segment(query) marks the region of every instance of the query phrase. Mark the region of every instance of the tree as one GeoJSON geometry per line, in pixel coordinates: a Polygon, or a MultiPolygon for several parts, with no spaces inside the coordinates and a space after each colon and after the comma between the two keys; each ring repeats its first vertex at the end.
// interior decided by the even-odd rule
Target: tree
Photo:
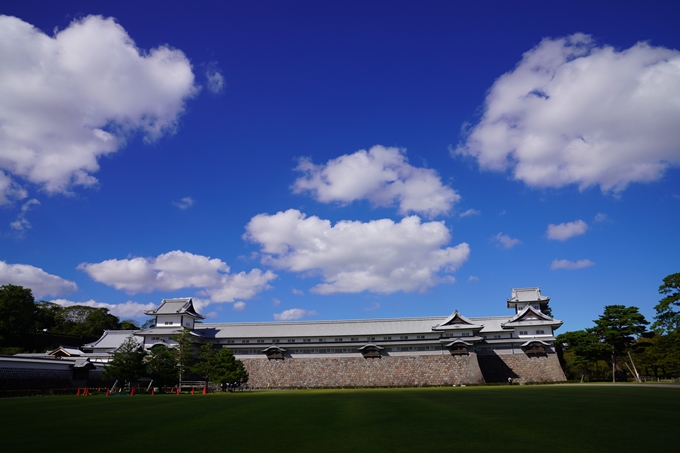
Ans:
{"type": "Polygon", "coordinates": [[[121,321],[120,321],[118,325],[118,330],[140,330],[140,327],[138,322],[134,320],[130,319],[126,319],[121,321]]]}
{"type": "Polygon", "coordinates": [[[29,335],[34,332],[35,326],[35,308],[33,295],[30,289],[15,285],[8,284],[0,287],[0,346],[9,347],[7,346],[24,347],[29,343],[29,335]]]}
{"type": "Polygon", "coordinates": [[[146,353],[137,342],[133,336],[129,336],[118,349],[114,353],[112,359],[105,367],[103,372],[105,376],[112,379],[117,379],[126,382],[134,382],[146,374],[146,368],[145,359],[146,353]]]}
{"type": "Polygon", "coordinates": [[[162,345],[155,345],[151,350],[146,362],[148,376],[152,378],[154,382],[160,386],[172,384],[176,383],[179,375],[178,371],[176,353],[176,349],[170,349],[162,345]]]}
{"type": "Polygon", "coordinates": [[[663,280],[663,284],[658,289],[659,293],[666,296],[654,307],[656,311],[655,322],[651,327],[659,333],[665,333],[667,334],[680,331],[680,312],[672,309],[680,305],[680,272],[666,276],[663,280]]]}
{"type": "Polygon", "coordinates": [[[243,362],[235,358],[232,352],[229,348],[222,348],[215,355],[215,364],[213,368],[213,373],[210,379],[212,382],[221,383],[223,390],[227,383],[235,386],[239,386],[248,382],[249,376],[243,364],[243,362]]]}
{"type": "Polygon", "coordinates": [[[59,315],[63,307],[55,303],[44,301],[35,302],[36,331],[51,331],[58,325],[59,315]]]}
{"type": "Polygon", "coordinates": [[[75,306],[63,307],[59,313],[57,326],[52,330],[56,333],[68,335],[87,336],[101,336],[105,330],[117,330],[119,323],[119,319],[114,315],[110,314],[108,308],[98,308],[86,306],[74,305],[75,306]]]}
{"type": "Polygon", "coordinates": [[[616,363],[617,357],[623,358],[626,354],[631,362],[632,368],[622,359],[639,382],[640,378],[630,353],[636,339],[646,331],[645,326],[649,324],[636,306],[626,307],[622,305],[610,305],[605,307],[604,313],[596,320],[594,320],[595,326],[587,331],[598,336],[601,342],[611,346],[610,355],[612,365],[613,381],[616,382],[616,363]]]}
{"type": "Polygon", "coordinates": [[[186,374],[191,371],[195,361],[195,349],[193,337],[190,329],[186,328],[182,328],[179,332],[171,337],[177,344],[176,349],[176,355],[177,365],[179,372],[180,382],[186,374]]]}
{"type": "MultiPolygon", "coordinates": [[[[600,342],[598,336],[587,330],[582,330],[563,333],[557,336],[556,341],[564,350],[570,353],[570,361],[566,364],[568,368],[574,367],[579,374],[582,383],[589,373],[589,365],[595,363],[597,369],[597,362],[608,356],[611,351],[612,347],[605,343],[600,342]]],[[[569,369],[565,371],[573,371],[569,369]]]]}

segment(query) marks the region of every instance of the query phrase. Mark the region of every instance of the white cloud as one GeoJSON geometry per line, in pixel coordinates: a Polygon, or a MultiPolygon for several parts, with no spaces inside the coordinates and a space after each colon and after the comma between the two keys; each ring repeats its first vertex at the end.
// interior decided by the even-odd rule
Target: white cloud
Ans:
{"type": "Polygon", "coordinates": [[[366,199],[378,206],[388,206],[398,201],[400,214],[416,212],[430,217],[449,213],[456,202],[460,200],[458,193],[443,184],[435,171],[431,169],[414,167],[406,161],[405,150],[392,147],[388,148],[378,145],[368,151],[362,150],[330,160],[324,165],[315,165],[308,159],[300,159],[297,170],[305,174],[292,185],[295,193],[309,192],[316,200],[325,203],[335,202],[350,203],[356,200],[366,199]]]}
{"type": "Polygon", "coordinates": [[[608,217],[607,218],[607,214],[603,213],[597,213],[593,221],[597,223],[606,221],[608,217]]]}
{"type": "Polygon", "coordinates": [[[469,209],[463,212],[464,213],[459,214],[459,217],[464,218],[470,216],[474,216],[479,215],[482,213],[478,210],[474,209],[469,209]]]}
{"type": "Polygon", "coordinates": [[[303,296],[304,295],[304,291],[294,288],[293,288],[291,292],[295,295],[303,296]]]}
{"type": "Polygon", "coordinates": [[[627,50],[618,51],[612,47],[596,45],[590,35],[576,34],[562,39],[546,39],[525,54],[514,70],[501,76],[493,85],[487,97],[483,118],[454,153],[476,157],[481,168],[500,171],[510,169],[515,178],[535,187],[559,187],[575,183],[581,189],[597,185],[604,191],[622,191],[629,183],[658,180],[667,168],[680,164],[680,72],[680,52],[640,42],[627,50]]]}
{"type": "Polygon", "coordinates": [[[307,310],[296,308],[286,310],[280,313],[273,315],[275,320],[280,321],[287,321],[300,319],[304,317],[315,316],[319,314],[315,311],[311,310],[307,310]]]}
{"type": "Polygon", "coordinates": [[[76,283],[48,273],[39,268],[30,265],[22,264],[8,264],[4,261],[0,261],[0,285],[10,284],[30,288],[35,298],[39,299],[47,295],[53,296],[72,293],[78,289],[76,283]]]}
{"type": "Polygon", "coordinates": [[[208,81],[208,90],[213,93],[218,94],[222,92],[224,88],[225,82],[224,77],[218,69],[214,65],[210,65],[206,72],[206,77],[208,81]]]}
{"type": "MultiPolygon", "coordinates": [[[[15,200],[20,200],[27,197],[27,191],[20,186],[15,182],[4,172],[0,169],[0,205],[8,204],[15,200]]],[[[2,154],[0,149],[0,159],[2,154]]]]}
{"type": "Polygon", "coordinates": [[[207,294],[212,302],[231,302],[237,299],[248,299],[270,287],[268,283],[277,276],[270,271],[264,272],[259,269],[254,269],[247,273],[230,274],[230,267],[222,260],[180,251],[172,251],[153,258],[110,259],[99,263],[81,263],[78,267],[95,280],[131,294],[155,291],[173,291],[184,288],[203,288],[202,293],[207,294]]]}
{"type": "Polygon", "coordinates": [[[559,260],[555,259],[551,264],[550,268],[553,270],[561,269],[574,270],[589,267],[594,265],[595,263],[587,259],[580,260],[573,262],[575,261],[564,260],[566,259],[559,260]]]}
{"type": "Polygon", "coordinates": [[[140,303],[129,301],[117,304],[98,302],[91,300],[84,302],[75,302],[63,299],[58,299],[50,301],[65,307],[77,305],[99,308],[108,308],[110,313],[122,319],[127,318],[140,318],[145,316],[143,311],[148,311],[157,307],[157,305],[153,303],[142,304],[140,303]]]}
{"type": "Polygon", "coordinates": [[[370,306],[365,308],[364,307],[364,311],[374,311],[380,308],[381,306],[379,303],[375,302],[370,306]]]}
{"type": "Polygon", "coordinates": [[[278,306],[282,303],[281,302],[278,298],[272,298],[272,306],[278,306]]]}
{"type": "Polygon", "coordinates": [[[572,237],[585,234],[589,226],[582,220],[577,220],[577,221],[559,224],[549,224],[546,234],[548,239],[562,241],[564,241],[572,237]]]}
{"type": "Polygon", "coordinates": [[[477,282],[481,279],[480,278],[472,275],[470,275],[467,281],[468,283],[477,282]]]}
{"type": "Polygon", "coordinates": [[[30,210],[32,206],[40,205],[40,202],[36,199],[30,199],[22,205],[22,206],[16,220],[10,223],[10,227],[21,232],[26,229],[31,228],[31,224],[26,218],[26,213],[30,210]]]}
{"type": "Polygon", "coordinates": [[[499,233],[491,238],[491,239],[497,243],[497,245],[507,249],[510,249],[522,242],[519,239],[513,238],[507,235],[501,234],[503,233],[499,233]]]}
{"type": "Polygon", "coordinates": [[[470,249],[466,242],[453,247],[443,247],[451,241],[450,233],[443,222],[423,222],[416,216],[407,217],[398,223],[385,219],[367,222],[353,221],[340,221],[335,224],[315,216],[307,217],[299,211],[291,209],[274,215],[261,214],[253,217],[246,227],[246,239],[260,244],[263,263],[290,271],[313,275],[320,274],[325,282],[312,288],[312,292],[323,294],[363,292],[391,293],[398,291],[422,291],[444,281],[449,282],[454,280],[452,276],[439,274],[451,273],[461,266],[469,257],[470,249]]]}
{"type": "Polygon", "coordinates": [[[173,204],[183,210],[190,208],[195,202],[194,198],[188,197],[184,197],[179,200],[173,202],[173,204]]]}
{"type": "Polygon", "coordinates": [[[246,303],[242,301],[238,301],[233,304],[233,310],[236,311],[244,311],[246,308],[246,303]]]}
{"type": "MultiPolygon", "coordinates": [[[[35,183],[48,192],[68,192],[72,186],[89,186],[98,182],[92,174],[99,169],[98,158],[120,149],[129,135],[140,130],[149,142],[175,130],[177,119],[184,109],[184,101],[197,93],[190,63],[181,51],[162,46],[149,51],[139,50],[124,29],[112,19],[99,16],[90,16],[72,22],[69,27],[51,37],[16,17],[0,16],[0,62],[0,125],[0,172],[35,183]]],[[[6,177],[0,177],[0,202],[21,190],[16,184],[8,186],[6,177]]]]}

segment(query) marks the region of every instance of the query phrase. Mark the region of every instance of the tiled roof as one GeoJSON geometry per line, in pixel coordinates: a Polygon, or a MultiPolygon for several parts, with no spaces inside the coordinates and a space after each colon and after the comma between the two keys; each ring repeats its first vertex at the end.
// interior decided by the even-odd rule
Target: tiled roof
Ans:
{"type": "Polygon", "coordinates": [[[180,298],[176,299],[163,299],[161,304],[157,309],[146,311],[145,314],[153,316],[167,314],[186,314],[200,319],[204,319],[204,316],[197,313],[194,308],[192,298],[180,298]]]}
{"type": "Polygon", "coordinates": [[[114,350],[121,346],[128,337],[133,335],[138,344],[143,344],[143,337],[134,334],[138,331],[132,330],[105,330],[102,336],[95,342],[83,345],[81,348],[90,349],[97,349],[114,350]]]}

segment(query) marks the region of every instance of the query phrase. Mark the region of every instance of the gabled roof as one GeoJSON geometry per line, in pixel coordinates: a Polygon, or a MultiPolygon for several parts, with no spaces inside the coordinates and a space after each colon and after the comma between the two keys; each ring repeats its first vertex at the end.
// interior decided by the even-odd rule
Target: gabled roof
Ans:
{"type": "Polygon", "coordinates": [[[48,353],[49,356],[65,356],[69,357],[78,356],[82,356],[86,354],[82,351],[80,349],[68,346],[59,346],[58,348],[48,353]]]}
{"type": "Polygon", "coordinates": [[[115,350],[122,345],[122,344],[129,336],[133,336],[139,345],[143,343],[143,338],[134,334],[138,331],[130,330],[105,330],[101,337],[94,342],[82,345],[81,348],[90,349],[94,349],[115,350]]]}
{"type": "Polygon", "coordinates": [[[562,321],[554,320],[547,315],[535,309],[532,306],[528,305],[521,311],[507,321],[501,324],[502,328],[507,328],[524,326],[545,325],[556,326],[558,327],[562,325],[562,321]]]}
{"type": "Polygon", "coordinates": [[[541,295],[540,287],[535,287],[531,288],[512,288],[511,298],[507,300],[508,306],[509,307],[512,305],[519,303],[523,303],[536,302],[544,304],[548,303],[550,299],[549,297],[541,295]]]}
{"type": "Polygon", "coordinates": [[[190,316],[196,319],[205,319],[205,316],[197,313],[193,305],[193,298],[178,298],[176,299],[163,299],[161,305],[157,308],[153,310],[145,311],[146,315],[152,316],[168,314],[178,314],[190,316]]]}
{"type": "Polygon", "coordinates": [[[273,344],[262,350],[262,352],[266,353],[269,352],[282,352],[280,353],[286,352],[286,350],[278,345],[273,344]]]}
{"type": "Polygon", "coordinates": [[[373,343],[371,343],[370,342],[356,349],[359,351],[362,351],[370,349],[383,350],[384,348],[373,343]]]}
{"type": "Polygon", "coordinates": [[[551,346],[550,344],[534,337],[519,346],[523,348],[532,345],[530,344],[535,344],[537,343],[547,347],[551,346]]]}
{"type": "Polygon", "coordinates": [[[454,313],[447,318],[439,324],[432,326],[432,330],[452,330],[467,329],[480,330],[485,326],[480,324],[476,324],[466,317],[461,314],[455,309],[454,313]]]}
{"type": "Polygon", "coordinates": [[[444,347],[450,348],[456,346],[464,346],[468,347],[473,346],[473,344],[462,340],[461,339],[457,339],[453,341],[444,345],[444,347]]]}

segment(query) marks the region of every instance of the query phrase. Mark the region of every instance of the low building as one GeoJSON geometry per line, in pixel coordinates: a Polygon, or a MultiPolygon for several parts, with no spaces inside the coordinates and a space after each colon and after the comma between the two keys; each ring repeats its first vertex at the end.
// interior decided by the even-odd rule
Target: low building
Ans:
{"type": "Polygon", "coordinates": [[[176,344],[172,337],[183,329],[189,329],[197,344],[211,344],[217,348],[228,347],[243,362],[250,375],[250,384],[255,387],[320,387],[458,385],[488,382],[504,382],[510,379],[520,382],[563,381],[565,377],[555,354],[554,333],[563,323],[550,317],[549,298],[542,295],[539,288],[514,288],[506,307],[515,310],[513,315],[488,317],[467,317],[455,310],[450,316],[361,320],[229,323],[201,323],[204,317],[196,311],[191,298],[164,299],[159,307],[145,313],[155,317],[156,323],[152,328],[135,332],[147,350],[160,345],[171,347],[176,344]]]}

